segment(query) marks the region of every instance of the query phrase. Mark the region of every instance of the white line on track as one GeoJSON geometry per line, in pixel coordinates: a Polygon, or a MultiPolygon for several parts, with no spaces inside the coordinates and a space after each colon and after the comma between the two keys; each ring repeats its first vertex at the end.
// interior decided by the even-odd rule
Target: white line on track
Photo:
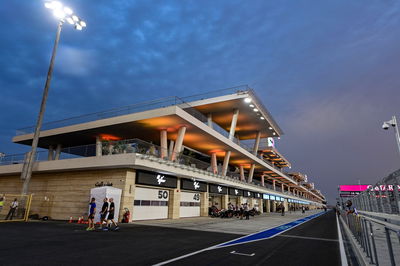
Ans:
{"type": "Polygon", "coordinates": [[[338,235],[339,245],[341,260],[341,265],[344,266],[348,266],[348,264],[346,254],[344,248],[343,240],[340,228],[339,221],[337,215],[335,215],[337,223],[338,235]]]}
{"type": "Polygon", "coordinates": [[[279,237],[283,237],[294,238],[303,239],[314,240],[323,241],[338,242],[338,240],[336,239],[319,238],[315,237],[308,237],[302,236],[290,235],[283,234],[279,235],[279,237]]]}
{"type": "MultiPolygon", "coordinates": [[[[209,247],[190,253],[165,261],[152,265],[155,266],[159,266],[168,264],[197,254],[201,253],[205,251],[211,250],[219,248],[223,248],[236,245],[243,244],[245,243],[240,243],[224,246],[219,246],[221,245],[249,236],[249,235],[246,236],[240,237],[236,239],[231,240],[209,247]]],[[[316,216],[311,219],[301,223],[297,224],[296,225],[278,233],[278,234],[272,236],[267,239],[269,239],[279,235],[300,225],[304,224],[309,221],[313,220],[313,219],[321,216],[324,212],[322,213],[321,211],[320,215],[316,216]]],[[[259,240],[255,240],[244,242],[246,243],[257,242],[255,241],[267,240],[265,239],[257,239],[259,240]]],[[[255,234],[265,231],[265,229],[258,232],[254,233],[255,234]]],[[[347,266],[347,264],[345,265],[341,265],[343,266],[347,266]]],[[[252,235],[254,234],[249,234],[252,235]]]]}
{"type": "Polygon", "coordinates": [[[229,252],[232,254],[244,256],[249,256],[250,257],[255,255],[255,253],[249,254],[241,253],[234,251],[229,252]]]}

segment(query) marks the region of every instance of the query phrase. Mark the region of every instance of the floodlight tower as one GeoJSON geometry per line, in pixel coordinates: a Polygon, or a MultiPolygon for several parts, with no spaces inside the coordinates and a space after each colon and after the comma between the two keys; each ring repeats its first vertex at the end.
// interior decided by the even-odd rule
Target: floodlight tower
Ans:
{"type": "Polygon", "coordinates": [[[47,98],[53,71],[54,62],[59,41],[62,27],[65,21],[74,26],[76,30],[82,30],[86,25],[85,21],[76,16],[71,8],[64,6],[61,2],[57,1],[45,2],[45,7],[53,11],[53,14],[59,21],[56,33],[56,36],[53,49],[45,85],[43,93],[42,100],[32,142],[31,151],[26,155],[21,175],[21,179],[24,180],[22,191],[22,194],[28,194],[29,183],[32,175],[33,166],[36,158],[36,152],[41,128],[46,105],[47,98]]]}

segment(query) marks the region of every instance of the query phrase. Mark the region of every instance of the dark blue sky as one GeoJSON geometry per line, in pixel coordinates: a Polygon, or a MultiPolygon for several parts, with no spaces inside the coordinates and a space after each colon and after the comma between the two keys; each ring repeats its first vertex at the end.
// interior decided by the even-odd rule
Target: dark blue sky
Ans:
{"type": "MultiPolygon", "coordinates": [[[[394,133],[381,130],[382,121],[390,119],[393,114],[400,115],[399,67],[400,63],[400,2],[395,0],[377,1],[353,0],[317,1],[264,1],[236,1],[232,0],[194,1],[106,0],[86,1],[71,0],[63,2],[86,20],[88,25],[81,33],[66,25],[63,30],[45,117],[46,122],[167,96],[184,96],[244,84],[251,85],[286,133],[277,144],[278,149],[292,162],[293,169],[306,173],[332,202],[336,196],[338,184],[373,183],[400,167],[400,157],[397,153],[394,133]]],[[[37,116],[57,23],[40,0],[4,0],[0,7],[1,55],[0,66],[0,151],[10,154],[27,151],[26,147],[10,143],[16,129],[34,124],[37,116]]]]}

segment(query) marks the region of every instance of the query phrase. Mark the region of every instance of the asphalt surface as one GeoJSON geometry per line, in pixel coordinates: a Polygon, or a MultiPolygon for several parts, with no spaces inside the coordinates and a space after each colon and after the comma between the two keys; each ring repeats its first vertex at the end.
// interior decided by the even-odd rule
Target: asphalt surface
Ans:
{"type": "Polygon", "coordinates": [[[270,239],[263,240],[206,251],[171,263],[170,265],[274,265],[341,265],[336,219],[333,211],[330,212],[274,237],[270,239]]]}
{"type": "MultiPolygon", "coordinates": [[[[63,222],[39,222],[21,223],[0,223],[0,265],[133,265],[152,265],[237,238],[238,235],[171,228],[157,227],[138,225],[122,225],[121,230],[117,232],[85,232],[85,225],[71,224],[63,222]]],[[[334,213],[330,212],[299,226],[271,239],[238,245],[205,252],[171,263],[170,265],[271,265],[340,265],[340,258],[337,237],[337,229],[334,213]],[[252,257],[241,255],[231,254],[232,251],[248,254],[255,253],[252,257]]]]}

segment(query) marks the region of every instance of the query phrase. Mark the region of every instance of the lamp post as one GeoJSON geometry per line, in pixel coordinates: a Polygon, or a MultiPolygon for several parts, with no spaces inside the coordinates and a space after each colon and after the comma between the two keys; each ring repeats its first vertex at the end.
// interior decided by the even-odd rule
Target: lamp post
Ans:
{"type": "Polygon", "coordinates": [[[45,2],[45,7],[53,11],[53,14],[59,21],[57,28],[55,40],[51,58],[44,89],[39,113],[36,125],[32,142],[31,151],[27,153],[21,174],[21,179],[24,180],[22,190],[22,194],[28,194],[29,183],[32,175],[33,166],[36,158],[36,152],[38,144],[40,132],[42,126],[43,118],[45,110],[47,98],[53,71],[54,62],[59,41],[62,27],[65,21],[74,26],[76,30],[81,30],[86,27],[86,23],[74,14],[72,10],[68,7],[64,6],[58,1],[45,2]]]}
{"type": "Polygon", "coordinates": [[[383,123],[382,127],[384,130],[388,130],[390,127],[391,126],[393,127],[395,132],[395,136],[399,152],[400,155],[400,136],[398,124],[395,116],[392,116],[392,119],[383,123]]]}

